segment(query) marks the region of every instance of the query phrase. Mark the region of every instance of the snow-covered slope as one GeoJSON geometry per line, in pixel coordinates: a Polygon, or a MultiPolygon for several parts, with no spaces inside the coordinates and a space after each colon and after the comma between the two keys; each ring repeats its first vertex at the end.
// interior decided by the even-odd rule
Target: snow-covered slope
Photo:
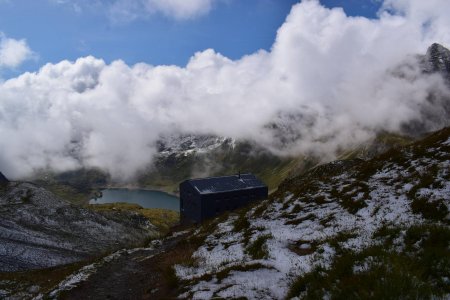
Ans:
{"type": "Polygon", "coordinates": [[[143,243],[150,237],[155,235],[154,227],[148,221],[140,215],[120,212],[100,214],[79,206],[73,205],[58,198],[46,190],[30,183],[12,182],[0,188],[0,271],[17,271],[43,268],[70,263],[101,255],[110,251],[143,243]]]}
{"type": "Polygon", "coordinates": [[[374,297],[427,298],[433,295],[439,298],[450,297],[449,283],[450,265],[449,251],[450,235],[449,223],[450,191],[450,127],[438,132],[419,142],[407,147],[390,151],[367,162],[361,160],[339,161],[321,166],[302,176],[285,181],[269,199],[252,208],[203,225],[194,233],[193,238],[204,239],[190,261],[173,267],[184,288],[181,298],[206,299],[217,297],[230,299],[245,297],[249,299],[317,298],[350,297],[357,298],[374,297]]]}
{"type": "Polygon", "coordinates": [[[176,135],[172,135],[161,138],[158,142],[158,150],[160,156],[168,156],[172,154],[185,156],[194,153],[203,153],[211,151],[220,147],[227,146],[234,147],[235,140],[230,138],[220,137],[209,135],[183,135],[180,134],[176,135]]]}

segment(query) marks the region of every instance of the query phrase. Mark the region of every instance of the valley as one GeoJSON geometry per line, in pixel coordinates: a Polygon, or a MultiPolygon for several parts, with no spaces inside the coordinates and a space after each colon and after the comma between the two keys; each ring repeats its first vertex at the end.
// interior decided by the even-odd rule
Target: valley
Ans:
{"type": "Polygon", "coordinates": [[[448,34],[450,7],[448,0],[436,0],[431,4],[420,0],[338,1],[278,1],[40,1],[26,4],[0,0],[0,221],[0,300],[153,299],[269,299],[450,299],[450,55],[448,34]],[[41,30],[19,39],[8,37],[4,31],[32,30],[35,26],[41,30]],[[51,15],[58,20],[45,28],[41,23],[51,15]],[[58,56],[63,41],[73,49],[58,56]],[[151,60],[157,51],[166,55],[166,60],[151,60]],[[61,36],[60,41],[43,39],[55,32],[61,36]],[[36,17],[41,21],[25,23],[36,17]]]}
{"type": "MultiPolygon", "coordinates": [[[[336,161],[316,167],[302,175],[285,180],[269,199],[249,207],[227,214],[194,228],[177,229],[165,239],[152,241],[146,249],[122,250],[102,263],[97,263],[89,275],[64,288],[62,299],[75,299],[80,295],[103,295],[117,286],[108,276],[118,276],[118,282],[132,282],[130,294],[132,298],[165,299],[175,297],[200,299],[245,297],[249,299],[260,298],[277,299],[298,297],[307,299],[321,297],[326,294],[338,297],[350,294],[359,297],[372,293],[381,297],[429,297],[446,298],[450,293],[446,276],[449,264],[448,248],[450,241],[449,223],[450,185],[450,129],[446,128],[410,145],[390,150],[367,161],[356,159],[336,161]],[[370,278],[378,284],[383,281],[393,282],[392,286],[361,284],[370,278]],[[153,289],[150,278],[157,278],[157,284],[153,289]],[[351,282],[361,282],[356,290],[351,282]]],[[[47,291],[49,296],[54,288],[47,291]]]]}

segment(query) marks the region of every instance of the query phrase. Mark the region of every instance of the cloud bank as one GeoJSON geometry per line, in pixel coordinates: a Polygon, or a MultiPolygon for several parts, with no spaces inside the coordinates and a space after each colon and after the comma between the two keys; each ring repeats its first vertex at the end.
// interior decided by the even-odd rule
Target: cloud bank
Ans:
{"type": "MultiPolygon", "coordinates": [[[[13,179],[25,176],[38,169],[48,168],[59,171],[84,167],[97,167],[109,172],[115,179],[127,179],[151,162],[156,150],[156,141],[163,136],[175,133],[211,134],[239,139],[250,139],[275,152],[287,154],[315,151],[331,156],[338,148],[368,140],[377,130],[400,131],[405,123],[423,119],[422,111],[433,112],[441,109],[428,101],[430,91],[445,99],[449,92],[442,78],[435,74],[423,75],[414,55],[425,52],[432,42],[437,41],[448,46],[450,42],[447,29],[450,3],[446,0],[420,1],[387,0],[377,20],[346,16],[342,9],[326,9],[317,1],[304,1],[294,6],[278,33],[271,51],[260,51],[237,60],[231,60],[211,49],[194,54],[185,67],[169,66],[153,66],[143,63],[130,66],[121,61],[115,61],[110,64],[91,56],[44,66],[37,73],[27,73],[0,84],[0,170],[13,179]]],[[[441,126],[448,120],[444,117],[427,124],[430,128],[441,126]]]]}
{"type": "Polygon", "coordinates": [[[4,33],[0,32],[0,68],[15,68],[21,65],[25,61],[33,57],[33,53],[29,47],[24,39],[18,40],[12,38],[8,38],[4,33]]]}

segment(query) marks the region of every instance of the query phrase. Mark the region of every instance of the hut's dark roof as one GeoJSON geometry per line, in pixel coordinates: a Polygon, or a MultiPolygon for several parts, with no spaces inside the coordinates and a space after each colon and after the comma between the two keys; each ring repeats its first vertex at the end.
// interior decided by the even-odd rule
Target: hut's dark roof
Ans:
{"type": "Polygon", "coordinates": [[[241,174],[240,176],[238,175],[204,178],[187,180],[191,186],[201,194],[209,194],[225,192],[245,189],[249,189],[261,187],[266,187],[266,185],[255,176],[252,174],[241,174]]]}
{"type": "Polygon", "coordinates": [[[9,182],[7,178],[0,172],[0,184],[4,184],[9,182]]]}

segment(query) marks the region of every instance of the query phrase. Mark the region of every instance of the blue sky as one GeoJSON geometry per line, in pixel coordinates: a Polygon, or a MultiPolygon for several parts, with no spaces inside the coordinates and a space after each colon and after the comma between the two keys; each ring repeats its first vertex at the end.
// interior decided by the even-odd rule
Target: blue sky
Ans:
{"type": "MultiPolygon", "coordinates": [[[[211,48],[232,59],[236,59],[261,49],[269,50],[274,41],[276,32],[297,0],[216,0],[208,12],[185,19],[178,19],[158,11],[128,18],[113,19],[104,4],[88,5],[89,1],[81,0],[74,1],[60,0],[0,0],[0,32],[13,39],[25,39],[35,56],[20,66],[2,72],[2,77],[16,76],[24,71],[34,71],[48,62],[56,63],[65,59],[72,60],[89,55],[101,58],[108,62],[119,59],[123,60],[128,64],[143,62],[154,65],[169,64],[184,66],[195,52],[211,48]]],[[[374,18],[380,4],[375,0],[322,0],[322,4],[328,7],[343,7],[348,15],[361,15],[374,18]]]]}

